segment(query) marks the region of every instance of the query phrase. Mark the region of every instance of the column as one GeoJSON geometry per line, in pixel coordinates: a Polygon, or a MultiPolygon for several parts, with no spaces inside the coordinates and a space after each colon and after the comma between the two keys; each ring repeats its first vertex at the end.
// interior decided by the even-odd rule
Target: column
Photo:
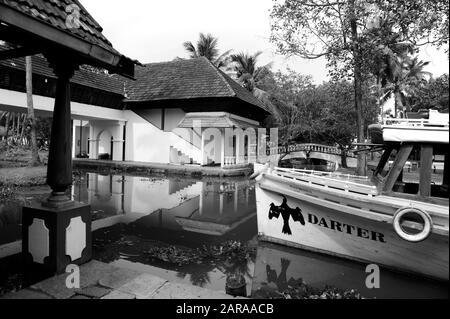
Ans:
{"type": "Polygon", "coordinates": [[[52,66],[57,77],[56,93],[52,125],[51,138],[47,171],[47,184],[51,187],[52,192],[46,203],[52,206],[59,206],[60,204],[70,202],[70,198],[64,194],[67,189],[72,183],[72,151],[71,147],[72,133],[70,99],[70,79],[74,72],[75,68],[62,62],[58,62],[58,64],[52,66]]]}
{"type": "Polygon", "coordinates": [[[119,122],[119,123],[116,128],[116,134],[114,134],[113,144],[114,143],[112,158],[116,161],[122,161],[123,157],[123,144],[125,140],[125,138],[123,135],[123,128],[125,124],[125,122],[119,122]]]}
{"type": "Polygon", "coordinates": [[[95,123],[93,121],[89,121],[89,141],[88,139],[89,147],[89,159],[95,159],[97,158],[97,154],[98,148],[97,142],[95,134],[95,131],[93,123],[95,123]]]}
{"type": "Polygon", "coordinates": [[[223,128],[221,131],[221,167],[223,168],[225,165],[225,141],[225,131],[223,128]]]}
{"type": "Polygon", "coordinates": [[[201,134],[201,154],[202,158],[201,165],[207,165],[207,155],[205,151],[205,146],[206,140],[204,132],[205,134],[204,130],[201,134]]]}
{"type": "Polygon", "coordinates": [[[92,256],[91,214],[89,205],[73,202],[70,195],[65,195],[72,182],[72,134],[73,126],[71,121],[70,98],[70,85],[69,81],[77,66],[74,58],[60,51],[58,55],[45,55],[57,78],[55,101],[53,115],[50,147],[47,170],[47,184],[51,187],[52,191],[48,199],[40,203],[32,203],[23,207],[22,214],[22,253],[24,261],[27,267],[33,267],[38,273],[42,271],[48,274],[63,274],[67,265],[72,264],[80,265],[90,260],[92,256]]]}
{"type": "Polygon", "coordinates": [[[76,122],[74,119],[72,122],[72,158],[75,158],[77,154],[76,149],[77,142],[76,139],[76,122]]]}
{"type": "Polygon", "coordinates": [[[235,147],[236,151],[236,164],[240,164],[244,163],[244,157],[245,153],[244,148],[244,137],[246,137],[242,134],[238,133],[236,135],[235,133],[236,139],[236,143],[235,147]]]}

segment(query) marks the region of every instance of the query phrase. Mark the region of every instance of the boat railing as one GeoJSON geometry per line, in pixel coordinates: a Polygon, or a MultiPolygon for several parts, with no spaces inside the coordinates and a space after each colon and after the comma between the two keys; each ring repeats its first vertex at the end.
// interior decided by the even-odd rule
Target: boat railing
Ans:
{"type": "Polygon", "coordinates": [[[365,176],[359,176],[347,174],[316,171],[310,170],[278,168],[278,167],[274,169],[273,173],[283,177],[291,179],[311,185],[338,190],[371,196],[379,195],[376,185],[360,184],[354,180],[367,181],[370,179],[365,176]]]}
{"type": "Polygon", "coordinates": [[[421,127],[434,126],[445,127],[449,128],[449,123],[444,121],[431,121],[428,119],[415,119],[395,118],[384,118],[383,121],[383,125],[390,126],[404,126],[421,127]]]}

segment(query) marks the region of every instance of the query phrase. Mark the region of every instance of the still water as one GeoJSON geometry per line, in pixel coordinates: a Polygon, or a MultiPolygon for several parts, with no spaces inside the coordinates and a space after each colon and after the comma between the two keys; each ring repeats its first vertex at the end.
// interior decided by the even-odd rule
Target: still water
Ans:
{"type": "Polygon", "coordinates": [[[154,274],[172,281],[196,285],[224,292],[227,275],[241,274],[245,277],[247,296],[260,297],[274,296],[301,281],[315,288],[330,286],[344,290],[356,289],[366,298],[448,298],[448,285],[411,277],[381,269],[381,289],[366,289],[366,265],[328,256],[266,243],[258,242],[254,183],[244,178],[222,179],[187,179],[183,177],[144,177],[82,173],[72,191],[75,200],[90,203],[93,215],[94,243],[94,257],[106,262],[154,274]],[[190,262],[183,259],[183,253],[207,246],[219,247],[224,243],[240,242],[252,248],[246,256],[238,255],[232,258],[190,262]],[[157,254],[147,254],[157,247],[167,248],[157,254]]]}
{"type": "MultiPolygon", "coordinates": [[[[225,291],[227,277],[238,274],[246,280],[246,295],[257,298],[280,297],[280,293],[298,285],[320,289],[330,286],[343,290],[355,289],[365,298],[448,298],[448,284],[411,277],[381,269],[380,289],[369,289],[365,287],[366,274],[365,269],[366,265],[328,256],[258,241],[254,183],[245,178],[220,179],[216,178],[193,179],[171,176],[159,176],[145,177],[95,173],[82,171],[77,174],[71,191],[74,200],[91,204],[94,258],[115,265],[153,274],[171,281],[195,285],[219,291],[225,291]]],[[[21,203],[0,204],[0,252],[13,248],[20,238],[21,203]]],[[[2,276],[8,276],[16,281],[17,261],[8,257],[0,260],[0,286],[6,286],[2,276]]],[[[48,191],[46,188],[26,195],[25,199],[37,199],[48,191]]]]}

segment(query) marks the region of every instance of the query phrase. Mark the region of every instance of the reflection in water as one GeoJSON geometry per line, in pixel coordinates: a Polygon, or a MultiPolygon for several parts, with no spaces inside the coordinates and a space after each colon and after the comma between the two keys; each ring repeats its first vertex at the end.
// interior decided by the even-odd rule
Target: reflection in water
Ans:
{"type": "MultiPolygon", "coordinates": [[[[391,298],[448,298],[448,285],[381,270],[381,289],[366,289],[365,284],[365,265],[327,256],[256,241],[257,230],[255,194],[254,185],[244,178],[222,179],[189,179],[173,177],[142,177],[118,175],[104,175],[92,173],[81,173],[72,188],[72,195],[75,200],[90,204],[93,216],[93,244],[94,258],[115,265],[153,274],[171,281],[197,285],[215,290],[225,291],[226,277],[242,273],[247,283],[247,294],[256,297],[263,297],[265,291],[280,292],[297,285],[320,288],[330,285],[344,290],[357,289],[363,297],[391,298]],[[197,252],[205,246],[221,247],[226,243],[241,243],[253,249],[227,257],[195,258],[197,252]],[[156,256],[148,253],[155,248],[160,248],[162,253],[156,256]]],[[[21,206],[17,204],[0,204],[0,252],[5,250],[4,245],[20,239],[20,218],[21,206]]],[[[15,262],[5,262],[6,258],[0,261],[0,286],[4,285],[2,277],[17,270],[15,262]]]]}
{"type": "Polygon", "coordinates": [[[278,276],[277,272],[274,268],[273,270],[269,264],[266,265],[267,282],[270,283],[275,283],[279,291],[283,291],[286,290],[289,286],[293,287],[300,281],[295,279],[291,277],[288,282],[287,277],[287,270],[289,267],[291,262],[289,259],[281,258],[281,270],[278,276]]]}
{"type": "Polygon", "coordinates": [[[259,242],[253,279],[252,296],[257,297],[273,296],[290,288],[299,286],[307,290],[313,289],[320,290],[330,286],[342,290],[356,289],[364,298],[448,298],[448,288],[447,284],[392,272],[382,268],[380,272],[380,289],[368,289],[365,285],[366,276],[368,275],[365,271],[366,264],[358,263],[338,258],[273,244],[259,242]]]}
{"type": "Polygon", "coordinates": [[[80,175],[80,181],[73,187],[72,194],[75,200],[90,203],[93,214],[94,244],[94,258],[135,269],[155,273],[155,268],[165,269],[159,275],[168,279],[224,291],[227,274],[243,274],[249,284],[246,290],[251,291],[251,278],[253,271],[253,263],[251,258],[208,259],[200,262],[179,262],[183,256],[177,254],[181,251],[201,249],[205,246],[220,245],[226,242],[249,242],[256,234],[256,211],[254,187],[253,183],[246,179],[189,179],[173,177],[158,177],[146,178],[133,176],[105,175],[88,173],[80,175]],[[146,253],[155,247],[166,247],[171,254],[163,253],[155,258],[146,253]],[[174,252],[169,250],[173,247],[182,247],[174,252]]]}

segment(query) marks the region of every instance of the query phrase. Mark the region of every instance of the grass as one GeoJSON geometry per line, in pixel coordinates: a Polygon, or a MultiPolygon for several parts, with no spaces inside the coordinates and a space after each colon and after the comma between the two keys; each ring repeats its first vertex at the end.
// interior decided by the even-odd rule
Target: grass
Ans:
{"type": "Polygon", "coordinates": [[[47,166],[39,166],[37,167],[20,167],[0,168],[0,186],[7,187],[17,187],[38,186],[46,184],[46,180],[47,166]]]}

